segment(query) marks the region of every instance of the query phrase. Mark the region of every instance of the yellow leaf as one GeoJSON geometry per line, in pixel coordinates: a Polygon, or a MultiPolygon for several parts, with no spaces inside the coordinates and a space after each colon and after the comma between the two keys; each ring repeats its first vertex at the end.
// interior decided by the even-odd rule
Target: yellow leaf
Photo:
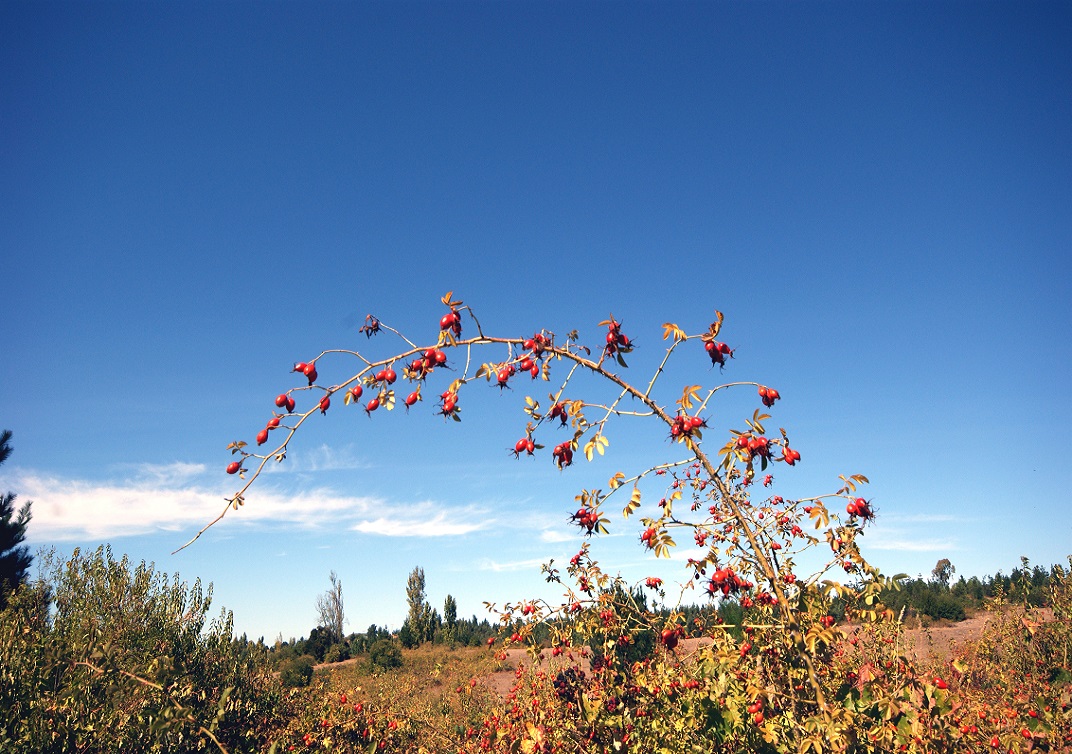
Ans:
{"type": "Polygon", "coordinates": [[[682,397],[676,402],[681,406],[683,410],[691,410],[694,404],[693,401],[697,399],[702,386],[698,385],[693,385],[684,387],[682,397]]]}
{"type": "Polygon", "coordinates": [[[664,323],[662,326],[664,330],[663,340],[668,340],[672,335],[676,342],[687,338],[687,334],[675,324],[671,323],[664,323]]]}
{"type": "Polygon", "coordinates": [[[722,312],[716,310],[716,321],[712,323],[709,329],[710,338],[715,338],[719,334],[724,318],[722,312]]]}

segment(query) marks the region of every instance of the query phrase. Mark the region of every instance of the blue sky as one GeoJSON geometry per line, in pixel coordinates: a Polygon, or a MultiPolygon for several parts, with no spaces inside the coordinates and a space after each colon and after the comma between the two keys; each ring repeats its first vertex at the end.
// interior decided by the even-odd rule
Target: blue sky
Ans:
{"type": "MultiPolygon", "coordinates": [[[[612,312],[639,344],[628,373],[645,380],[660,358],[662,322],[700,332],[720,309],[737,356],[722,375],[691,348],[665,377],[668,403],[685,383],[755,380],[780,389],[775,415],[805,456],[797,469],[778,468],[775,491],[789,498],[833,490],[839,473],[866,473],[878,514],[864,551],[887,572],[927,573],[944,556],[965,576],[1011,569],[1022,555],[1050,564],[1072,553],[1069,518],[1070,252],[1072,245],[1072,11],[1063,3],[329,3],[4,3],[0,8],[0,235],[6,310],[0,337],[1,426],[14,430],[15,453],[0,471],[0,487],[35,501],[30,543],[67,550],[100,544],[215,585],[216,604],[235,610],[236,628],[253,636],[301,636],[315,625],[315,599],[334,568],[342,578],[351,630],[402,622],[406,574],[422,565],[433,604],[453,593],[463,615],[484,615],[482,604],[558,593],[542,584],[538,563],[569,558],[582,540],[566,521],[575,493],[674,454],[657,427],[623,421],[605,458],[558,472],[548,458],[514,460],[506,451],[523,429],[526,388],[471,390],[461,425],[434,417],[432,404],[372,417],[338,405],[298,433],[286,463],[258,483],[244,506],[179,555],[169,554],[219,511],[235,480],[223,473],[231,440],[251,440],[270,415],[274,395],[300,383],[288,369],[328,348],[360,348],[385,358],[394,344],[386,337],[367,342],[356,330],[370,312],[422,344],[435,340],[443,292],[454,290],[496,335],[527,335],[542,327],[601,340],[599,322],[612,312]]],[[[597,539],[593,552],[612,573],[684,579],[681,561],[654,563],[640,548],[637,525],[612,514],[612,536],[597,539]]],[[[715,433],[742,425],[757,403],[752,389],[721,398],[711,411],[715,433]]],[[[343,357],[321,361],[322,382],[340,381],[357,370],[343,357]]]]}

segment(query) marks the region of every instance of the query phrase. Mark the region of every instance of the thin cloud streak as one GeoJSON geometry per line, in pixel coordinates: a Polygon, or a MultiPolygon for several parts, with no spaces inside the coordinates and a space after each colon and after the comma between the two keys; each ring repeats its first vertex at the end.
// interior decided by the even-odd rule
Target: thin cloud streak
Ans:
{"type": "Polygon", "coordinates": [[[552,558],[546,557],[501,563],[490,559],[484,559],[477,562],[477,569],[482,571],[503,572],[510,572],[534,569],[539,567],[548,562],[552,558]]]}
{"type": "MultiPolygon", "coordinates": [[[[177,464],[137,470],[132,478],[104,482],[62,478],[27,470],[13,470],[9,485],[20,492],[20,500],[33,500],[33,520],[28,533],[34,542],[101,540],[166,532],[198,530],[225,509],[227,503],[221,491],[189,483],[199,472],[198,464],[177,464]]],[[[325,488],[285,491],[263,486],[237,510],[229,510],[224,519],[215,525],[221,529],[237,525],[282,525],[306,528],[347,528],[374,535],[432,537],[458,536],[482,529],[493,522],[474,507],[448,507],[429,500],[414,504],[391,502],[368,496],[344,496],[325,488]]]]}
{"type": "Polygon", "coordinates": [[[951,540],[894,539],[885,540],[877,539],[868,543],[868,548],[876,550],[895,550],[917,552],[950,552],[960,550],[959,546],[951,540]]]}

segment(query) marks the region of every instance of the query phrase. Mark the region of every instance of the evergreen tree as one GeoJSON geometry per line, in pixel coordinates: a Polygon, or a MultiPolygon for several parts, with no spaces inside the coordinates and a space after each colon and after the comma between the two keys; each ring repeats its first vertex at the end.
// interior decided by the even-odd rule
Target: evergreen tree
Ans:
{"type": "MultiPolygon", "coordinates": [[[[31,502],[27,501],[16,511],[15,506],[16,494],[8,492],[0,498],[0,610],[6,605],[9,594],[25,581],[32,559],[28,546],[22,545],[31,516],[31,502]]],[[[9,430],[4,430],[0,435],[0,466],[8,458],[13,450],[10,441],[13,433],[9,430]]]]}

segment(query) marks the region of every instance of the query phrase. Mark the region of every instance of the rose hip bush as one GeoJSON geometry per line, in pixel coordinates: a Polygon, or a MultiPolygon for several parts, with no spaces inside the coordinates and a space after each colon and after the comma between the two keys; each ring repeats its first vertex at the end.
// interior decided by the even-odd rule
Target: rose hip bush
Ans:
{"type": "MultiPolygon", "coordinates": [[[[665,600],[662,580],[653,577],[632,586],[602,571],[587,541],[563,572],[547,564],[546,578],[564,588],[561,604],[527,600],[497,608],[504,630],[495,651],[525,647],[532,661],[517,668],[516,682],[504,702],[467,708],[465,723],[449,727],[417,723],[383,700],[369,706],[333,704],[320,718],[331,737],[313,735],[307,719],[297,723],[289,748],[558,752],[1036,751],[1067,746],[1068,684],[1028,685],[1033,698],[1009,700],[1004,716],[986,717],[983,696],[957,696],[967,679],[993,671],[979,655],[966,670],[918,668],[900,652],[899,625],[877,596],[892,583],[864,558],[858,544],[876,509],[860,492],[864,475],[842,476],[833,491],[791,500],[772,493],[773,474],[804,462],[807,451],[791,444],[787,431],[770,423],[782,396],[776,388],[755,382],[665,385],[666,365],[674,357],[714,375],[733,369],[735,352],[723,339],[723,314],[701,330],[689,332],[670,322],[662,326],[663,353],[650,378],[637,380],[625,376],[637,344],[613,316],[602,322],[598,343],[585,345],[576,331],[563,335],[546,330],[503,336],[489,335],[471,308],[447,293],[441,318],[429,325],[431,340],[420,345],[370,314],[360,331],[365,335],[398,337],[399,347],[386,357],[370,357],[356,350],[332,349],[294,365],[297,383],[276,396],[262,428],[254,429],[256,446],[234,441],[227,472],[244,480],[220,515],[195,537],[245,503],[251,487],[269,463],[285,461],[291,439],[306,423],[348,407],[380,420],[401,404],[408,411],[426,402],[442,418],[461,422],[465,405],[483,392],[533,387],[521,404],[523,425],[507,431],[514,457],[544,456],[560,471],[605,454],[618,422],[639,421],[666,439],[667,455],[642,468],[614,471],[603,488],[580,490],[570,520],[586,540],[608,532],[611,514],[620,511],[638,527],[638,546],[664,558],[679,541],[695,544],[701,554],[687,561],[683,590],[740,610],[740,624],[723,625],[714,609],[688,623],[681,609],[656,612],[635,596],[645,589],[665,600]],[[758,406],[725,436],[713,439],[707,422],[720,391],[753,390],[758,406]],[[834,614],[852,621],[851,632],[834,614]]],[[[1064,656],[1050,652],[1032,672],[1041,675],[1068,668],[1066,635],[1064,656]]]]}

